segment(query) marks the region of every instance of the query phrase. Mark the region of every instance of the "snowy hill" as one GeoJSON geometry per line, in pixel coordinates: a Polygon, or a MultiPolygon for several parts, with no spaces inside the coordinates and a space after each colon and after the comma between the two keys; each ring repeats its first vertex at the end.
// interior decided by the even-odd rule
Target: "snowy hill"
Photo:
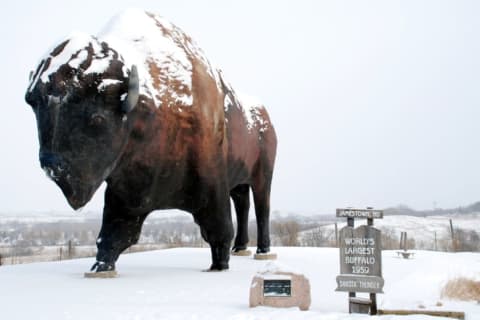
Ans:
{"type": "MultiPolygon", "coordinates": [[[[450,218],[453,223],[454,230],[474,231],[478,231],[478,226],[480,223],[480,213],[472,213],[470,214],[446,215],[421,217],[397,215],[391,216],[386,216],[382,219],[377,219],[374,221],[375,227],[379,228],[384,233],[393,238],[400,239],[400,232],[407,232],[409,239],[415,240],[415,248],[433,250],[435,247],[435,236],[437,239],[437,249],[444,250],[447,242],[451,240],[450,229],[450,218]]],[[[305,231],[300,234],[300,240],[307,238],[309,234],[322,234],[334,244],[335,234],[335,225],[333,223],[305,231]]],[[[343,228],[346,224],[346,219],[341,219],[338,223],[338,229],[343,228]]],[[[366,222],[358,221],[358,225],[366,222]]]]}
{"type": "Polygon", "coordinates": [[[73,223],[77,222],[82,223],[88,220],[96,219],[100,219],[102,217],[96,212],[83,212],[85,213],[69,212],[46,211],[44,212],[39,211],[37,212],[0,212],[0,225],[14,222],[15,223],[28,223],[32,224],[37,223],[55,223],[61,221],[67,221],[73,223]]]}
{"type": "MultiPolygon", "coordinates": [[[[250,257],[232,257],[230,271],[215,273],[200,272],[210,264],[210,249],[194,249],[184,248],[123,255],[118,262],[119,277],[112,279],[85,279],[82,274],[94,263],[92,258],[75,260],[0,267],[0,282],[2,286],[0,304],[2,319],[198,319],[240,320],[271,319],[279,320],[310,319],[371,319],[365,315],[349,315],[347,309],[347,293],[335,292],[335,278],[339,270],[338,262],[339,256],[338,249],[328,248],[274,248],[279,255],[279,262],[302,272],[310,279],[312,290],[312,305],[309,311],[300,311],[296,308],[280,309],[261,307],[250,309],[248,303],[250,282],[257,271],[262,269],[266,262],[254,260],[250,257]]],[[[394,251],[383,251],[383,272],[385,280],[384,294],[378,296],[379,308],[403,308],[414,309],[421,305],[429,309],[465,311],[468,319],[480,319],[480,305],[475,302],[457,302],[440,299],[440,289],[447,280],[460,275],[473,277],[478,280],[480,267],[480,254],[470,253],[446,253],[417,251],[413,260],[398,259],[394,251]],[[443,307],[435,306],[441,300],[443,307]]],[[[384,316],[380,319],[404,320],[437,319],[421,316],[384,316]]]]}
{"type": "MultiPolygon", "coordinates": [[[[45,223],[68,222],[74,223],[77,222],[82,223],[89,220],[102,220],[102,211],[84,211],[78,210],[76,211],[68,211],[64,212],[60,211],[45,211],[23,212],[0,212],[0,224],[4,224],[13,222],[22,223],[45,223]]],[[[160,211],[155,211],[150,214],[147,221],[160,219],[164,221],[173,220],[180,220],[188,218],[192,220],[191,216],[189,214],[179,210],[162,210],[160,211]]]]}

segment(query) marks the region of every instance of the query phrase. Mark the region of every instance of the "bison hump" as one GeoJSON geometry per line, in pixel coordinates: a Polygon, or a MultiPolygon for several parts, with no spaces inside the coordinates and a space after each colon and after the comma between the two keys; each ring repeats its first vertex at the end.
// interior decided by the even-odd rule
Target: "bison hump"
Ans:
{"type": "Polygon", "coordinates": [[[151,99],[157,108],[161,106],[192,106],[193,102],[192,91],[192,73],[194,65],[203,64],[208,74],[220,89],[218,73],[213,68],[201,49],[196,45],[194,41],[179,28],[158,15],[137,9],[129,9],[123,11],[111,19],[101,32],[96,36],[76,32],[69,35],[45,54],[31,77],[28,92],[33,91],[38,82],[47,83],[56,79],[55,75],[61,68],[71,70],[73,86],[78,82],[79,75],[98,74],[102,80],[98,88],[99,92],[105,87],[127,79],[132,66],[137,66],[139,80],[139,94],[151,99]],[[112,79],[102,77],[112,73],[113,61],[122,62],[119,72],[123,77],[112,79]]]}
{"type": "Polygon", "coordinates": [[[161,105],[180,104],[186,106],[192,106],[192,61],[204,63],[209,75],[218,83],[217,74],[202,51],[189,36],[176,26],[160,16],[152,13],[137,9],[129,9],[123,11],[110,20],[98,37],[119,51],[127,66],[137,65],[140,82],[140,93],[152,99],[157,107],[161,105]]]}

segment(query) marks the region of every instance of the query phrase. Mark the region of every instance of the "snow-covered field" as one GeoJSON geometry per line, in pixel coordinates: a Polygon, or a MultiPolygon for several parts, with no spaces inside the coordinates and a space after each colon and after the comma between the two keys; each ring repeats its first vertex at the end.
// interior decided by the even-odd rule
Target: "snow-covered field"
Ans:
{"type": "Polygon", "coordinates": [[[100,219],[101,215],[97,212],[93,212],[91,211],[82,213],[70,212],[44,211],[46,212],[37,211],[33,212],[0,212],[0,225],[14,222],[23,223],[55,223],[60,221],[77,222],[81,223],[87,221],[87,220],[100,219]]]}
{"type": "MultiPolygon", "coordinates": [[[[117,265],[120,276],[113,279],[85,279],[82,274],[95,262],[92,258],[64,261],[0,267],[0,313],[2,319],[190,319],[200,320],[207,319],[255,320],[260,319],[290,320],[299,319],[372,319],[365,315],[349,315],[347,308],[347,293],[335,291],[335,278],[339,270],[339,254],[336,248],[273,248],[279,255],[278,262],[293,269],[301,271],[310,279],[312,290],[312,305],[309,311],[301,311],[297,308],[275,309],[266,307],[248,308],[250,282],[257,271],[262,270],[267,262],[254,260],[250,257],[231,257],[230,271],[217,273],[202,272],[210,263],[210,249],[199,249],[183,248],[122,255],[117,265]]],[[[398,308],[414,309],[423,304],[427,309],[465,311],[468,319],[480,319],[480,305],[475,302],[459,302],[440,299],[441,286],[448,280],[461,275],[480,279],[480,253],[448,253],[416,251],[414,259],[407,260],[398,258],[395,251],[383,251],[383,272],[385,280],[384,294],[378,295],[379,308],[389,309],[398,308]],[[443,307],[435,306],[441,300],[443,307]]],[[[417,315],[413,316],[383,316],[379,319],[440,319],[417,315]]]]}
{"type": "MultiPolygon", "coordinates": [[[[452,220],[454,230],[461,229],[465,231],[478,231],[478,225],[480,221],[480,213],[472,213],[466,214],[447,215],[420,217],[414,216],[400,215],[386,216],[382,219],[375,219],[374,223],[376,227],[396,238],[400,239],[400,232],[407,232],[409,239],[414,239],[417,248],[432,250],[435,248],[435,237],[438,242],[438,248],[442,249],[442,242],[451,240],[450,227],[450,220],[452,220]]],[[[333,242],[335,238],[334,228],[334,224],[329,224],[321,227],[305,231],[301,235],[305,236],[306,233],[320,233],[324,234],[333,242]]],[[[346,226],[346,222],[342,221],[338,223],[338,229],[346,226]]]]}

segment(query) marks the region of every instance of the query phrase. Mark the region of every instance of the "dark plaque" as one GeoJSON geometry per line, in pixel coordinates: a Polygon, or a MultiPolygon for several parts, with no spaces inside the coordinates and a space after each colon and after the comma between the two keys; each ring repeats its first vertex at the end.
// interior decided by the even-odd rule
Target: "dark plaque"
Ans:
{"type": "Polygon", "coordinates": [[[265,279],[264,282],[264,288],[263,293],[265,297],[290,297],[291,295],[291,280],[283,280],[275,279],[269,280],[265,279]]]}

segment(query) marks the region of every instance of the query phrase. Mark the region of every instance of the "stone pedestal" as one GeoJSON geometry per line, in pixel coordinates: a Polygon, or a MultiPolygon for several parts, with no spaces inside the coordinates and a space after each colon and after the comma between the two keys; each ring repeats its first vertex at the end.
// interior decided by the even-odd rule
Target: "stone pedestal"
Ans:
{"type": "Polygon", "coordinates": [[[285,308],[298,306],[300,310],[304,311],[309,309],[311,303],[310,284],[308,279],[303,275],[296,272],[288,271],[274,263],[270,263],[267,267],[265,271],[258,273],[254,277],[251,284],[250,293],[250,307],[263,306],[267,306],[281,308],[285,308]]]}
{"type": "Polygon", "coordinates": [[[252,255],[252,252],[249,250],[242,250],[238,251],[232,251],[231,254],[233,256],[248,256],[252,255]]]}
{"type": "Polygon", "coordinates": [[[259,260],[276,260],[277,258],[277,254],[275,253],[257,253],[254,255],[254,259],[259,260]]]}
{"type": "Polygon", "coordinates": [[[92,272],[85,272],[84,275],[85,278],[114,278],[118,276],[117,271],[113,270],[113,271],[92,272]]]}

